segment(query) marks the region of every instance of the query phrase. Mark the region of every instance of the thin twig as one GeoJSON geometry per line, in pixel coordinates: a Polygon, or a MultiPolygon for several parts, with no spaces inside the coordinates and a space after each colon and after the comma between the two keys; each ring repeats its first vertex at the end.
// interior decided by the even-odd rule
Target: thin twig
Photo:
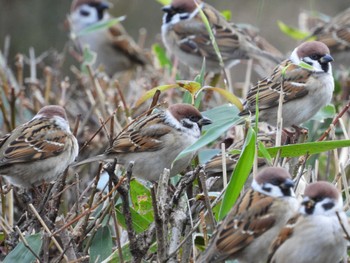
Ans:
{"type": "Polygon", "coordinates": [[[17,231],[19,235],[19,236],[23,243],[26,248],[36,257],[39,262],[42,262],[39,256],[33,251],[25,238],[22,233],[18,226],[15,226],[15,228],[17,231]]]}
{"type": "MultiPolygon", "coordinates": [[[[34,206],[31,204],[29,204],[29,207],[32,211],[42,226],[45,230],[50,236],[51,240],[53,241],[57,248],[60,252],[60,253],[64,253],[63,249],[62,248],[56,239],[39,214],[36,210],[34,206]]],[[[67,263],[68,262],[69,262],[68,256],[64,255],[63,256],[67,263]]]]}

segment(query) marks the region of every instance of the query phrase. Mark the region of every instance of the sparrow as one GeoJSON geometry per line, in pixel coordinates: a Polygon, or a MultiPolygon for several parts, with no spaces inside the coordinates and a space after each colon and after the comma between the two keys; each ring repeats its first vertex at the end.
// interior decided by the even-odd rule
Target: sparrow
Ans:
{"type": "Polygon", "coordinates": [[[198,1],[199,5],[193,0],[173,0],[170,5],[163,7],[164,15],[161,29],[163,42],[169,54],[175,57],[182,63],[196,70],[200,70],[202,65],[203,59],[205,56],[206,69],[210,72],[219,73],[221,69],[218,57],[213,46],[208,32],[199,12],[201,8],[208,20],[211,28],[214,35],[224,63],[225,68],[229,68],[237,64],[241,60],[246,60],[252,58],[259,60],[270,61],[275,65],[281,61],[280,57],[268,52],[271,50],[264,50],[258,47],[251,36],[246,32],[234,24],[229,22],[213,7],[201,1],[198,1]]]}
{"type": "Polygon", "coordinates": [[[0,138],[0,175],[4,177],[10,184],[20,187],[29,188],[40,185],[44,182],[50,182],[54,180],[65,171],[69,164],[73,163],[78,154],[78,143],[76,138],[71,132],[64,107],[53,105],[44,107],[34,116],[32,120],[17,127],[10,133],[0,138]]]}
{"type": "Polygon", "coordinates": [[[195,153],[189,156],[179,159],[173,163],[177,155],[200,138],[202,126],[213,123],[209,119],[205,117],[194,107],[188,104],[175,104],[170,106],[167,110],[156,109],[149,115],[142,115],[123,130],[114,138],[111,146],[107,148],[103,154],[82,161],[74,165],[75,166],[96,161],[101,161],[116,160],[118,164],[126,166],[131,162],[134,162],[132,172],[133,176],[149,181],[154,182],[158,181],[165,168],[170,169],[170,176],[174,176],[184,170],[190,163],[195,153]]]}
{"type": "Polygon", "coordinates": [[[283,127],[297,126],[308,120],[317,113],[320,109],[331,101],[334,88],[334,80],[332,74],[332,67],[331,63],[333,60],[328,47],[323,43],[318,41],[312,41],[303,43],[294,49],[290,56],[290,58],[282,62],[273,70],[272,74],[261,80],[253,87],[251,88],[243,105],[244,109],[238,114],[242,116],[255,113],[257,103],[256,96],[258,96],[259,120],[265,122],[276,127],[278,107],[281,89],[282,86],[283,102],[282,111],[283,127]]]}
{"type": "Polygon", "coordinates": [[[332,52],[332,53],[344,51],[350,51],[350,8],[348,8],[343,11],[334,17],[329,21],[314,27],[310,36],[310,37],[315,39],[326,44],[332,52]]]}
{"type": "Polygon", "coordinates": [[[78,36],[77,40],[81,50],[84,46],[88,45],[92,51],[97,52],[97,57],[94,66],[97,68],[102,65],[106,73],[111,76],[118,72],[130,69],[138,65],[142,66],[148,64],[148,59],[145,55],[142,50],[128,34],[121,24],[118,23],[108,28],[98,29],[86,34],[79,36],[80,31],[88,27],[102,22],[106,22],[113,18],[107,11],[110,7],[110,3],[100,0],[73,0],[70,13],[68,17],[71,32],[78,36]]]}
{"type": "Polygon", "coordinates": [[[306,263],[315,262],[319,263],[340,262],[344,255],[346,255],[347,241],[344,237],[344,231],[338,218],[337,213],[346,231],[350,231],[346,214],[342,211],[343,203],[341,195],[334,185],[324,181],[320,181],[311,184],[306,187],[304,196],[299,213],[291,218],[272,244],[268,262],[272,262],[276,263],[283,262],[291,262],[306,263]]]}
{"type": "Polygon", "coordinates": [[[200,263],[207,262],[222,262],[225,260],[236,259],[240,262],[252,262],[256,263],[261,262],[265,263],[268,255],[268,248],[281,229],[287,222],[289,218],[297,212],[298,204],[293,189],[294,184],[289,173],[285,169],[276,167],[268,167],[261,170],[253,180],[251,187],[239,200],[218,227],[211,239],[207,249],[201,254],[196,262],[200,263]]]}

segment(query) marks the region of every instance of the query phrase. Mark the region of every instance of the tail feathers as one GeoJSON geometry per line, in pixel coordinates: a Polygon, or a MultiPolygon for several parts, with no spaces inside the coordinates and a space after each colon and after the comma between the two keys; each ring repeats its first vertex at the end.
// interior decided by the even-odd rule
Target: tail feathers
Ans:
{"type": "Polygon", "coordinates": [[[71,167],[74,167],[89,163],[94,162],[101,161],[105,161],[109,159],[104,155],[102,154],[100,155],[99,155],[92,157],[86,159],[79,162],[74,162],[76,163],[71,164],[71,167]]]}

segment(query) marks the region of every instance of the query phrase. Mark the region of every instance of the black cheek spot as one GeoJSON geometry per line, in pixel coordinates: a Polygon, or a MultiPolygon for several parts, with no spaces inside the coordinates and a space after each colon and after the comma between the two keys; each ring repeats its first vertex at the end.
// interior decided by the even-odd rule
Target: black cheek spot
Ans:
{"type": "Polygon", "coordinates": [[[334,207],[334,203],[326,203],[321,206],[326,210],[329,210],[333,208],[334,207]]]}
{"type": "Polygon", "coordinates": [[[80,13],[81,15],[86,17],[90,15],[90,12],[84,10],[80,10],[80,13]]]}
{"type": "Polygon", "coordinates": [[[267,192],[270,192],[272,188],[271,187],[263,186],[262,189],[267,192]]]}
{"type": "Polygon", "coordinates": [[[193,123],[188,122],[185,120],[182,121],[183,126],[189,129],[191,129],[193,127],[193,123]]]}

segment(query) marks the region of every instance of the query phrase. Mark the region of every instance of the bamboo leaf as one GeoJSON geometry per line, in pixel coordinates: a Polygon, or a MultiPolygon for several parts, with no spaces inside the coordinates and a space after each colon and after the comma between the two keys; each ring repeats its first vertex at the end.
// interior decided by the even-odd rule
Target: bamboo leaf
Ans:
{"type": "MultiPolygon", "coordinates": [[[[27,249],[23,243],[24,242],[20,242],[6,257],[3,262],[4,263],[11,263],[15,262],[28,263],[35,262],[36,258],[28,248],[27,249]]],[[[25,238],[31,249],[35,253],[39,256],[42,245],[42,235],[41,233],[37,233],[25,238]]]]}
{"type": "MultiPolygon", "coordinates": [[[[274,147],[266,148],[267,152],[269,153],[272,158],[276,157],[278,152],[280,151],[280,157],[298,157],[307,154],[311,154],[309,155],[325,152],[339,148],[346,147],[350,147],[350,140],[340,140],[336,141],[332,141],[312,142],[299,144],[287,145],[278,147],[274,147]]],[[[264,157],[264,154],[259,150],[259,157],[264,157]]]]}
{"type": "Polygon", "coordinates": [[[113,247],[111,231],[108,226],[103,226],[98,229],[94,237],[93,238],[90,248],[90,258],[89,262],[93,263],[96,262],[100,262],[107,258],[112,252],[112,245],[113,247]]]}
{"type": "Polygon", "coordinates": [[[254,130],[250,127],[249,127],[247,135],[241,154],[234,171],[233,172],[225,193],[223,199],[220,209],[219,216],[219,220],[222,220],[231,209],[235,203],[251,171],[253,165],[255,153],[256,134],[254,130]]]}

